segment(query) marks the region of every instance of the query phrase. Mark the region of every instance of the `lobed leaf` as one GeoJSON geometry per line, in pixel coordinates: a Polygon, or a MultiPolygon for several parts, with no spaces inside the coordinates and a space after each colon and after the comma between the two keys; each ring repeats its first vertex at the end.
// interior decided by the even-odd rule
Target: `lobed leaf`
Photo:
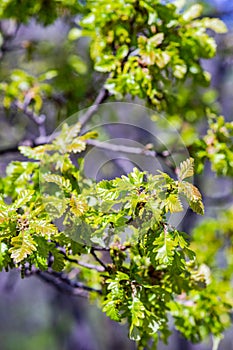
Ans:
{"type": "Polygon", "coordinates": [[[86,202],[83,198],[72,195],[71,200],[70,198],[70,203],[71,211],[74,215],[79,216],[81,216],[87,211],[88,207],[88,206],[86,202]]]}
{"type": "Polygon", "coordinates": [[[194,172],[194,159],[192,158],[188,158],[188,159],[182,162],[179,167],[177,173],[178,171],[178,177],[181,181],[185,179],[186,178],[193,176],[194,172]]]}
{"type": "Polygon", "coordinates": [[[66,179],[65,177],[55,174],[45,174],[44,176],[43,174],[43,179],[48,182],[51,182],[57,184],[58,186],[66,191],[71,192],[72,188],[72,186],[69,179],[66,179]]]}
{"type": "Polygon", "coordinates": [[[189,201],[194,201],[202,200],[202,196],[198,189],[194,185],[190,183],[185,181],[186,182],[179,182],[178,185],[178,189],[179,193],[180,193],[184,194],[189,201]]]}
{"type": "Polygon", "coordinates": [[[181,202],[178,196],[179,195],[174,194],[170,194],[166,199],[165,203],[165,207],[166,211],[170,211],[172,213],[179,212],[183,210],[183,207],[181,202]]]}
{"type": "Polygon", "coordinates": [[[20,192],[17,199],[16,200],[13,205],[14,208],[19,208],[23,206],[31,200],[33,196],[34,192],[34,190],[24,190],[20,192]]]}
{"type": "Polygon", "coordinates": [[[190,201],[189,204],[191,209],[198,214],[203,215],[204,215],[204,206],[201,200],[197,200],[199,201],[190,201]]]}
{"type": "Polygon", "coordinates": [[[41,220],[37,219],[37,220],[30,223],[30,229],[34,230],[37,234],[44,236],[49,239],[52,235],[54,235],[58,233],[58,230],[56,226],[55,225],[48,222],[44,220],[41,220]]]}
{"type": "Polygon", "coordinates": [[[14,237],[11,239],[11,243],[12,247],[9,250],[10,254],[11,252],[11,257],[15,262],[16,263],[20,262],[26,258],[27,256],[32,254],[37,248],[36,249],[36,244],[35,242],[28,231],[22,231],[18,236],[14,237]]]}
{"type": "Polygon", "coordinates": [[[34,148],[32,148],[28,146],[19,146],[19,149],[20,153],[27,157],[35,160],[39,160],[43,159],[44,156],[46,152],[47,152],[54,149],[54,146],[52,145],[47,144],[45,145],[38,146],[34,148]]]}

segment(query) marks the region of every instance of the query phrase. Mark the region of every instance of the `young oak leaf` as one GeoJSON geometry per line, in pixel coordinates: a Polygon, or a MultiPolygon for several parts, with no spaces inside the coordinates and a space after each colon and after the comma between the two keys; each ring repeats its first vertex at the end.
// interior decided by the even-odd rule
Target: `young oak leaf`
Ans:
{"type": "Polygon", "coordinates": [[[47,145],[42,145],[32,148],[28,146],[19,146],[19,152],[28,158],[30,158],[36,160],[40,160],[44,158],[45,153],[54,149],[54,146],[49,144],[45,144],[47,145]]]}
{"type": "Polygon", "coordinates": [[[111,300],[107,299],[104,303],[103,301],[103,312],[105,312],[108,317],[109,317],[113,320],[118,322],[122,319],[121,318],[118,308],[117,310],[117,302],[115,300],[111,300]]]}
{"type": "Polygon", "coordinates": [[[81,128],[81,124],[79,123],[73,124],[75,125],[70,126],[66,123],[65,122],[62,126],[62,128],[60,134],[54,139],[52,144],[56,146],[57,147],[61,147],[62,145],[62,150],[64,147],[64,151],[66,150],[66,146],[72,143],[79,133],[81,128]]]}
{"type": "Polygon", "coordinates": [[[35,242],[28,231],[23,231],[17,236],[12,238],[11,241],[12,247],[8,250],[11,254],[11,258],[17,263],[21,261],[27,257],[27,256],[32,254],[32,252],[36,250],[36,247],[35,242]]]}
{"type": "Polygon", "coordinates": [[[193,176],[194,172],[194,159],[192,158],[188,158],[188,159],[180,163],[180,166],[177,171],[178,177],[179,180],[181,181],[185,179],[186,178],[193,176]]]}
{"type": "Polygon", "coordinates": [[[197,200],[199,201],[189,201],[189,205],[192,210],[198,214],[203,215],[204,215],[204,206],[201,200],[197,200]]]}
{"type": "Polygon", "coordinates": [[[20,192],[17,199],[16,200],[13,205],[14,208],[19,208],[23,206],[31,200],[33,196],[34,192],[34,190],[24,190],[20,192]]]}
{"type": "Polygon", "coordinates": [[[62,176],[55,174],[45,174],[42,179],[48,182],[54,183],[64,190],[70,192],[72,190],[72,186],[69,179],[66,179],[62,176]]]}
{"type": "Polygon", "coordinates": [[[194,185],[190,183],[185,181],[186,182],[179,182],[178,185],[178,190],[180,194],[184,194],[186,198],[190,201],[198,201],[202,199],[202,196],[198,189],[194,185]]]}
{"type": "Polygon", "coordinates": [[[49,239],[50,237],[50,236],[54,235],[58,233],[58,230],[56,226],[44,220],[37,220],[30,223],[30,229],[34,230],[37,234],[44,236],[49,239]]]}
{"type": "Polygon", "coordinates": [[[79,153],[86,149],[86,143],[83,141],[77,138],[78,139],[75,139],[72,143],[67,146],[67,152],[71,153],[71,152],[75,153],[79,153]]]}
{"type": "Polygon", "coordinates": [[[74,215],[78,216],[82,216],[86,211],[88,208],[88,206],[86,202],[81,198],[74,195],[73,194],[70,200],[70,205],[71,211],[74,215]]]}
{"type": "Polygon", "coordinates": [[[166,199],[165,203],[165,207],[166,211],[170,211],[171,213],[178,212],[182,211],[183,209],[182,203],[180,201],[179,197],[175,194],[170,194],[166,199]]]}

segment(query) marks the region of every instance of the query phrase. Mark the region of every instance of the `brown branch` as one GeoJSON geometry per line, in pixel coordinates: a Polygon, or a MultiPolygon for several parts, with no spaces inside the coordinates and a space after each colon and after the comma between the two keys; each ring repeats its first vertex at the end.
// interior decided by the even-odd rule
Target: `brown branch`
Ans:
{"type": "Polygon", "coordinates": [[[90,292],[95,292],[102,295],[102,291],[85,285],[83,283],[71,280],[68,276],[61,272],[57,272],[52,270],[53,269],[49,269],[46,271],[41,271],[38,269],[31,269],[33,270],[26,269],[25,272],[25,276],[27,277],[32,276],[36,276],[46,282],[50,284],[58,290],[64,293],[66,293],[71,295],[80,296],[88,298],[90,292]]]}

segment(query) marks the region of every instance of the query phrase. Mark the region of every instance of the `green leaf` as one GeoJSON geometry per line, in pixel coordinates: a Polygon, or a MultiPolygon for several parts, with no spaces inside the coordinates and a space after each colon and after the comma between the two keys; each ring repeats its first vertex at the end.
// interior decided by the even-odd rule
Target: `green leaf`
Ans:
{"type": "Polygon", "coordinates": [[[49,214],[53,218],[60,218],[65,212],[67,208],[69,199],[65,198],[59,198],[55,196],[45,196],[43,199],[43,204],[44,202],[45,209],[49,214]]]}
{"type": "Polygon", "coordinates": [[[193,176],[194,172],[194,159],[192,158],[190,158],[185,161],[182,162],[179,167],[178,172],[178,177],[181,181],[185,179],[186,178],[193,176]]]}
{"type": "Polygon", "coordinates": [[[13,205],[14,208],[19,208],[23,206],[31,200],[33,196],[34,192],[34,190],[24,190],[20,192],[17,199],[16,200],[13,205]]]}
{"type": "Polygon", "coordinates": [[[78,135],[80,131],[81,127],[80,123],[75,123],[75,124],[70,126],[66,123],[64,123],[63,125],[62,123],[62,128],[60,134],[54,139],[53,144],[54,145],[59,149],[60,146],[61,148],[61,153],[63,152],[63,148],[65,152],[66,150],[66,145],[68,145],[73,142],[73,141],[78,135]]]}
{"type": "Polygon", "coordinates": [[[2,242],[0,242],[0,270],[1,272],[4,266],[4,262],[5,254],[7,252],[8,248],[6,244],[2,242]]]}
{"type": "Polygon", "coordinates": [[[158,33],[148,39],[148,44],[154,47],[157,47],[158,46],[163,42],[164,38],[164,33],[158,33]]]}
{"type": "Polygon", "coordinates": [[[80,39],[78,38],[82,37],[83,33],[82,35],[82,30],[77,28],[73,28],[69,31],[68,36],[68,40],[74,41],[75,40],[80,39]]]}
{"type": "Polygon", "coordinates": [[[201,200],[197,200],[199,201],[190,201],[189,204],[192,210],[197,213],[197,214],[204,215],[204,206],[201,200]]]}
{"type": "Polygon", "coordinates": [[[156,255],[156,259],[160,264],[169,265],[171,264],[173,259],[174,253],[174,251],[176,244],[171,235],[167,230],[166,226],[163,231],[161,233],[159,237],[154,240],[153,245],[154,246],[153,251],[156,255]]]}
{"type": "Polygon", "coordinates": [[[15,263],[17,263],[25,259],[27,256],[32,254],[36,249],[36,244],[35,242],[28,231],[23,231],[17,236],[12,238],[11,241],[12,247],[8,250],[11,254],[11,258],[14,259],[15,263]]]}
{"type": "Polygon", "coordinates": [[[134,297],[133,300],[132,304],[129,307],[130,311],[131,309],[132,325],[139,327],[141,323],[140,320],[145,318],[145,308],[142,302],[136,297],[134,297]]]}
{"type": "Polygon", "coordinates": [[[197,201],[202,200],[202,196],[198,189],[192,184],[188,182],[184,181],[185,182],[181,181],[183,182],[178,182],[178,189],[179,193],[184,194],[186,197],[188,201],[193,201],[193,202],[197,201]]]}
{"type": "Polygon", "coordinates": [[[75,55],[70,55],[68,59],[68,61],[72,68],[79,74],[86,74],[87,72],[87,66],[86,64],[79,56],[75,55]]]}
{"type": "Polygon", "coordinates": [[[182,203],[181,203],[179,198],[178,195],[172,194],[171,194],[166,198],[165,205],[166,211],[170,211],[171,213],[178,212],[182,211],[183,209],[182,203]]]}
{"type": "Polygon", "coordinates": [[[162,69],[168,64],[171,59],[171,57],[169,53],[165,51],[159,51],[155,53],[155,62],[157,66],[161,69],[162,69]]]}
{"type": "Polygon", "coordinates": [[[217,33],[222,34],[227,32],[228,31],[226,26],[224,22],[218,18],[205,18],[201,20],[201,24],[205,26],[205,27],[214,31],[217,33]]]}
{"type": "Polygon", "coordinates": [[[40,75],[39,80],[39,81],[50,80],[54,78],[58,75],[58,71],[56,70],[50,70],[46,72],[45,73],[40,75]]]}
{"type": "Polygon", "coordinates": [[[187,21],[187,22],[192,20],[198,17],[202,14],[203,8],[204,7],[200,4],[195,4],[191,6],[188,10],[184,12],[182,16],[185,21],[187,21]]]}
{"type": "Polygon", "coordinates": [[[19,146],[20,153],[27,157],[35,160],[39,160],[43,159],[45,152],[49,151],[49,150],[53,149],[53,146],[51,145],[41,145],[43,146],[38,146],[34,148],[28,147],[30,146],[19,146]]]}
{"type": "Polygon", "coordinates": [[[56,226],[44,220],[41,220],[37,219],[36,221],[30,222],[30,229],[35,231],[38,235],[41,235],[49,239],[50,239],[50,237],[58,233],[58,230],[56,226]]]}
{"type": "Polygon", "coordinates": [[[67,152],[71,153],[71,152],[75,153],[79,153],[86,149],[86,143],[82,140],[79,138],[75,138],[72,143],[67,146],[67,152]]]}
{"type": "Polygon", "coordinates": [[[44,174],[43,176],[43,180],[54,183],[60,187],[60,188],[66,190],[64,191],[71,192],[72,190],[72,186],[69,179],[66,179],[62,176],[55,174],[44,174]]]}
{"type": "Polygon", "coordinates": [[[87,211],[88,207],[88,206],[86,202],[83,198],[72,195],[71,200],[70,198],[70,203],[71,211],[74,215],[79,216],[81,216],[87,211]]]}
{"type": "Polygon", "coordinates": [[[38,169],[38,165],[37,163],[27,162],[23,162],[16,161],[12,162],[8,165],[6,170],[7,174],[12,182],[13,182],[17,185],[22,184],[25,186],[31,178],[33,173],[34,174],[35,174],[37,169],[38,169]]]}
{"type": "Polygon", "coordinates": [[[117,50],[116,57],[119,59],[123,59],[127,56],[129,51],[129,47],[127,45],[123,45],[117,50]]]}
{"type": "Polygon", "coordinates": [[[141,334],[140,330],[135,326],[133,324],[130,328],[129,337],[131,340],[138,341],[141,339],[141,334]]]}
{"type": "Polygon", "coordinates": [[[154,334],[159,330],[160,326],[158,322],[153,319],[152,319],[148,326],[148,327],[150,330],[150,334],[154,334]]]}
{"type": "Polygon", "coordinates": [[[212,350],[218,350],[219,348],[220,343],[224,336],[221,334],[219,335],[214,335],[213,338],[213,343],[212,350]]]}
{"type": "Polygon", "coordinates": [[[54,258],[53,265],[52,263],[52,268],[56,271],[60,272],[64,269],[65,263],[64,255],[59,251],[55,248],[51,249],[51,252],[54,258]]]}
{"type": "Polygon", "coordinates": [[[113,320],[119,322],[121,319],[119,312],[116,306],[116,302],[113,300],[106,300],[108,301],[104,302],[103,312],[105,312],[107,316],[111,318],[113,320]]]}
{"type": "Polygon", "coordinates": [[[95,65],[95,70],[99,72],[104,72],[102,73],[113,71],[116,67],[117,61],[115,56],[113,55],[106,55],[99,59],[98,61],[95,65]]]}

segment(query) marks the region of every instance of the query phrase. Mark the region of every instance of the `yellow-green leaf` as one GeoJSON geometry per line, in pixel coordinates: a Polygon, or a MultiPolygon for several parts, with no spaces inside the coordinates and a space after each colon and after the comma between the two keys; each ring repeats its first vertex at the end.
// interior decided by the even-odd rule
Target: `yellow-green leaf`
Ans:
{"type": "Polygon", "coordinates": [[[14,208],[19,208],[26,204],[27,203],[31,200],[34,193],[34,191],[32,190],[24,190],[20,192],[17,199],[14,203],[14,205],[13,203],[14,208]]]}
{"type": "Polygon", "coordinates": [[[74,215],[78,216],[82,216],[84,214],[88,207],[87,203],[85,202],[83,198],[80,198],[74,195],[73,194],[70,200],[70,203],[71,211],[74,215]]]}
{"type": "Polygon", "coordinates": [[[72,186],[69,179],[66,179],[62,176],[55,174],[45,174],[43,177],[43,178],[45,181],[57,184],[59,187],[67,191],[71,191],[72,190],[72,186]]]}
{"type": "Polygon", "coordinates": [[[79,153],[86,149],[86,143],[83,141],[79,139],[75,139],[71,144],[67,146],[67,152],[79,153]]]}
{"type": "Polygon", "coordinates": [[[199,201],[190,201],[189,204],[191,209],[198,214],[203,215],[204,215],[204,206],[201,200],[197,200],[199,201]]]}
{"type": "Polygon", "coordinates": [[[43,220],[37,220],[31,223],[30,224],[30,229],[35,230],[36,233],[40,235],[44,236],[49,239],[51,235],[54,235],[58,233],[58,230],[56,226],[43,220]]]}
{"type": "Polygon", "coordinates": [[[34,148],[32,148],[28,146],[20,146],[19,149],[20,153],[29,158],[36,160],[41,160],[46,152],[51,150],[55,147],[53,145],[47,144],[45,145],[38,146],[34,148]]]}
{"type": "Polygon", "coordinates": [[[188,200],[193,201],[197,201],[202,199],[202,196],[198,189],[194,185],[190,183],[185,181],[186,182],[180,182],[178,183],[178,187],[179,193],[181,193],[185,195],[188,200]]]}
{"type": "Polygon", "coordinates": [[[186,21],[190,21],[200,16],[201,15],[203,10],[203,6],[199,4],[194,4],[194,5],[190,7],[187,11],[185,11],[183,15],[183,19],[186,21]]]}
{"type": "Polygon", "coordinates": [[[228,31],[226,26],[224,22],[218,18],[203,18],[205,19],[201,20],[201,24],[205,26],[205,27],[214,31],[217,33],[222,34],[227,32],[228,31]]]}
{"type": "Polygon", "coordinates": [[[179,195],[171,194],[166,198],[165,205],[166,211],[170,211],[171,213],[183,211],[183,207],[178,196],[179,195]]]}
{"type": "Polygon", "coordinates": [[[182,162],[178,170],[178,177],[181,181],[186,178],[193,176],[194,172],[194,159],[192,158],[188,158],[187,160],[182,162]]]}
{"type": "Polygon", "coordinates": [[[155,47],[159,45],[163,42],[164,38],[164,33],[157,33],[157,34],[153,36],[149,39],[148,40],[148,44],[150,44],[154,46],[155,47]]]}
{"type": "Polygon", "coordinates": [[[12,247],[8,250],[11,254],[11,258],[14,259],[15,263],[17,263],[21,261],[27,257],[27,256],[32,254],[32,252],[36,250],[36,244],[33,239],[30,235],[28,231],[23,231],[25,232],[21,232],[18,236],[12,238],[11,241],[12,247]]]}

